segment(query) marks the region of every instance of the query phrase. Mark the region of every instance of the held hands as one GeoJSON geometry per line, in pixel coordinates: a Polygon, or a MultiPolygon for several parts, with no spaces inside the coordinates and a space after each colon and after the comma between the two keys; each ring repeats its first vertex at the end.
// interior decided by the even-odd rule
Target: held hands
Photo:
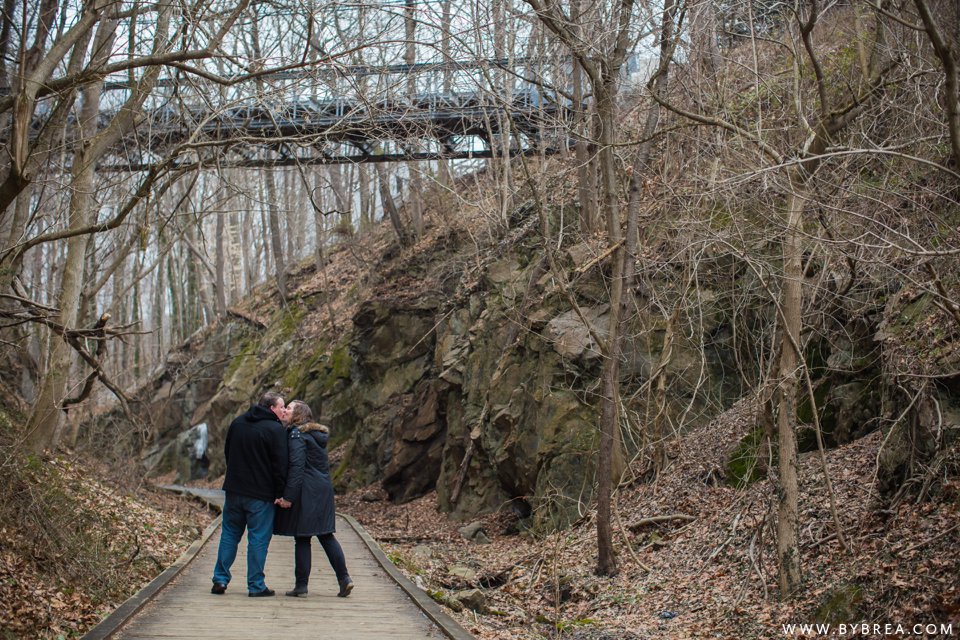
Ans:
{"type": "Polygon", "coordinates": [[[274,504],[284,509],[288,509],[292,506],[292,502],[288,501],[281,497],[282,498],[277,498],[274,502],[274,504]]]}

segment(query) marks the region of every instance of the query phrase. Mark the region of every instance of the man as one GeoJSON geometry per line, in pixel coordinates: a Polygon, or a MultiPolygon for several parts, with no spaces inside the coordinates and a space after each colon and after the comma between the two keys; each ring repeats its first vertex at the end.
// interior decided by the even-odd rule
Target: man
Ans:
{"type": "Polygon", "coordinates": [[[224,594],[231,577],[230,568],[235,560],[240,539],[247,529],[247,584],[249,597],[273,596],[275,592],[267,587],[264,580],[264,567],[274,524],[274,500],[281,495],[285,485],[288,461],[287,456],[286,432],[281,423],[287,415],[283,397],[276,393],[266,392],[258,403],[231,423],[227,433],[224,451],[226,463],[226,472],[223,486],[226,496],[222,516],[222,526],[217,561],[214,569],[212,594],[224,594]]]}

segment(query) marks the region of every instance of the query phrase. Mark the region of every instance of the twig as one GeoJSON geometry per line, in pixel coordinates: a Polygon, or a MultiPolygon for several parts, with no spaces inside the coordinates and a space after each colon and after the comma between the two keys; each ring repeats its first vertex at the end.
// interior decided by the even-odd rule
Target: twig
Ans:
{"type": "Polygon", "coordinates": [[[574,274],[578,276],[583,274],[595,265],[603,261],[618,249],[624,242],[624,239],[607,248],[604,252],[574,270],[574,274]]]}
{"type": "MultiPolygon", "coordinates": [[[[87,398],[92,391],[94,383],[98,377],[100,370],[99,368],[93,368],[84,383],[83,387],[77,395],[73,397],[65,399],[61,405],[63,409],[81,402],[87,398]]],[[[94,330],[99,332],[96,337],[102,338],[106,324],[110,317],[110,313],[104,313],[100,318],[94,327],[94,330]]],[[[102,359],[105,354],[106,348],[106,341],[101,339],[98,344],[95,357],[98,361],[102,359]]]]}
{"type": "Polygon", "coordinates": [[[742,510],[735,518],[730,529],[730,533],[727,537],[710,555],[706,560],[703,565],[697,573],[699,575],[710,563],[734,538],[741,518],[744,512],[742,510]]]}
{"type": "Polygon", "coordinates": [[[766,581],[754,555],[755,544],[756,544],[760,531],[762,531],[762,525],[754,534],[750,542],[748,555],[751,561],[752,565],[761,581],[763,589],[765,602],[768,598],[768,590],[766,581]]]}
{"type": "Polygon", "coordinates": [[[135,535],[134,540],[135,547],[131,555],[128,559],[122,561],[114,564],[114,568],[131,565],[138,556],[139,556],[141,548],[139,537],[135,535]]]}
{"type": "Polygon", "coordinates": [[[696,517],[685,514],[673,514],[669,515],[664,515],[648,517],[631,524],[627,526],[631,531],[635,531],[647,525],[673,521],[677,520],[687,522],[696,520],[696,517]]]}
{"type": "Polygon", "coordinates": [[[915,550],[941,538],[960,528],[960,522],[952,527],[936,535],[910,547],[899,553],[906,553],[915,550]]]}
{"type": "Polygon", "coordinates": [[[399,543],[433,541],[436,541],[435,537],[428,536],[406,535],[382,535],[376,537],[379,542],[399,543]]]}
{"type": "Polygon", "coordinates": [[[837,534],[835,530],[834,532],[828,535],[821,539],[817,540],[810,545],[810,548],[817,548],[821,545],[834,539],[837,538],[837,534]]]}
{"type": "MultiPolygon", "coordinates": [[[[758,530],[753,532],[753,536],[750,540],[750,545],[748,553],[750,557],[750,562],[760,578],[760,584],[763,585],[763,597],[765,601],[767,597],[767,582],[764,578],[757,564],[757,560],[753,556],[753,549],[757,542],[757,536],[760,532],[758,530]]],[[[750,577],[748,574],[739,590],[741,591],[737,595],[737,599],[733,601],[733,608],[735,609],[740,606],[740,602],[747,593],[747,588],[750,583],[750,577]]]]}
{"type": "Polygon", "coordinates": [[[617,521],[627,549],[629,553],[635,562],[648,573],[652,573],[652,571],[637,555],[634,551],[627,535],[626,529],[624,526],[618,509],[614,508],[613,510],[616,516],[617,521]]]}

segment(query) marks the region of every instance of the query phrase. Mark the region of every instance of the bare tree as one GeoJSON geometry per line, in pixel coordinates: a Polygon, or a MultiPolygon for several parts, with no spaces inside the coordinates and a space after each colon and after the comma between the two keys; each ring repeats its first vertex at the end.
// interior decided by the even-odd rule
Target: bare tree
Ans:
{"type": "Polygon", "coordinates": [[[634,0],[622,0],[609,7],[610,13],[604,21],[598,12],[593,32],[573,27],[575,22],[560,5],[550,0],[527,0],[539,19],[570,51],[589,79],[597,118],[597,155],[600,179],[598,191],[613,268],[610,296],[609,330],[603,349],[605,360],[603,366],[597,501],[598,574],[613,575],[618,569],[612,543],[611,499],[614,480],[620,477],[623,465],[620,438],[619,418],[620,414],[619,381],[622,355],[621,320],[625,280],[625,251],[620,209],[617,166],[614,152],[619,142],[617,116],[621,72],[632,44],[638,38],[634,0]]]}

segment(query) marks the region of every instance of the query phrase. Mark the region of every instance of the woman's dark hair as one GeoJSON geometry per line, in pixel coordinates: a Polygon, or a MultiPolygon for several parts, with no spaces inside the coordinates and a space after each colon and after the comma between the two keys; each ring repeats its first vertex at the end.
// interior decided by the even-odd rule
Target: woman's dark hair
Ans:
{"type": "Polygon", "coordinates": [[[294,400],[289,403],[288,408],[290,411],[289,423],[295,425],[301,425],[313,421],[313,414],[311,409],[304,401],[294,400]]]}

